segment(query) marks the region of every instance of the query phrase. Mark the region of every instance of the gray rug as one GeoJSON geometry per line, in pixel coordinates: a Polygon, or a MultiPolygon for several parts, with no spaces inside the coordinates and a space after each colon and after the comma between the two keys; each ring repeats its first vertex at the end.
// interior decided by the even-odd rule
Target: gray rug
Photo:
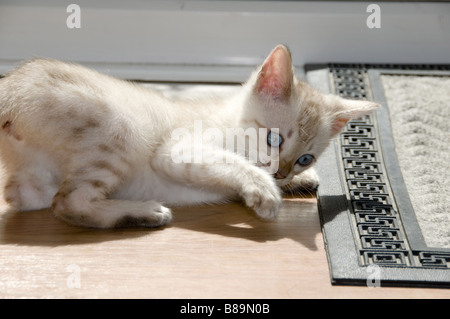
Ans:
{"type": "Polygon", "coordinates": [[[450,77],[438,76],[418,76],[382,75],[382,81],[392,123],[392,128],[397,156],[403,176],[418,222],[427,245],[433,247],[450,248],[450,107],[450,77]]]}
{"type": "Polygon", "coordinates": [[[318,173],[322,181],[317,192],[320,216],[332,283],[346,285],[429,287],[450,287],[450,250],[448,246],[448,177],[449,171],[448,160],[448,107],[449,95],[447,78],[450,74],[450,66],[405,66],[349,64],[333,64],[307,67],[307,81],[320,89],[348,98],[375,100],[383,106],[376,113],[351,121],[320,158],[317,164],[318,173]],[[425,224],[423,220],[434,223],[425,224]]]}

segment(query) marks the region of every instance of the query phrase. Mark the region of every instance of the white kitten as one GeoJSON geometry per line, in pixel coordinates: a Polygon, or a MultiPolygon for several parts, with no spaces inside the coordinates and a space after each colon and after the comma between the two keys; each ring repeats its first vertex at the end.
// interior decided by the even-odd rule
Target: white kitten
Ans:
{"type": "MultiPolygon", "coordinates": [[[[170,100],[158,93],[96,72],[77,65],[51,60],[39,59],[26,62],[0,80],[0,152],[9,177],[5,190],[5,199],[15,210],[31,210],[52,207],[56,216],[72,224],[90,227],[104,228],[130,226],[158,226],[168,223],[172,217],[171,211],[160,203],[168,206],[223,202],[240,198],[261,217],[269,219],[276,217],[282,201],[279,187],[302,186],[302,172],[311,167],[330,141],[350,119],[367,113],[379,106],[372,102],[347,100],[331,95],[322,95],[294,76],[290,53],[285,46],[277,46],[238,93],[228,98],[213,98],[205,100],[170,100]],[[233,140],[243,138],[240,145],[227,143],[227,129],[234,133],[233,140]],[[199,139],[196,130],[200,123],[203,134],[199,139]],[[185,132],[181,139],[174,132],[185,132]],[[182,160],[173,154],[183,154],[182,160]]],[[[305,179],[306,187],[315,183],[314,172],[310,170],[305,179]]]]}

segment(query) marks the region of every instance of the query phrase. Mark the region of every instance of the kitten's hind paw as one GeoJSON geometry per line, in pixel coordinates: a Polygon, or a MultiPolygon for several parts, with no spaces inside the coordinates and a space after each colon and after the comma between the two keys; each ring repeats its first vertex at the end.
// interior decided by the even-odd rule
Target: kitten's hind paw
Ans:
{"type": "Polygon", "coordinates": [[[159,205],[159,207],[155,207],[149,214],[138,216],[127,215],[122,217],[118,220],[114,226],[115,228],[134,227],[157,227],[165,225],[171,222],[173,217],[172,216],[172,212],[169,208],[159,205]]]}
{"type": "Polygon", "coordinates": [[[153,200],[142,202],[126,200],[106,199],[80,200],[85,193],[82,187],[66,194],[62,188],[55,196],[52,206],[55,216],[73,225],[94,228],[106,229],[111,228],[140,227],[158,227],[169,223],[172,219],[172,213],[170,209],[163,206],[158,202],[153,200]]]}

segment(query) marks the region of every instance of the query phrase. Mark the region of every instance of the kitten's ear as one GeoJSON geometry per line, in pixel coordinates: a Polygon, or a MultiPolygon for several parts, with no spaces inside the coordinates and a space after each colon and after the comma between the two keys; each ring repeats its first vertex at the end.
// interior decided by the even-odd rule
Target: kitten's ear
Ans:
{"type": "Polygon", "coordinates": [[[380,107],[380,104],[370,101],[362,101],[339,98],[339,111],[336,113],[331,126],[331,136],[337,135],[347,123],[349,121],[352,119],[357,118],[370,113],[380,107]]]}
{"type": "Polygon", "coordinates": [[[257,78],[255,89],[258,94],[263,97],[268,97],[280,100],[285,100],[290,97],[292,88],[293,76],[292,61],[290,52],[286,46],[278,45],[270,54],[266,59],[262,66],[257,78]]]}

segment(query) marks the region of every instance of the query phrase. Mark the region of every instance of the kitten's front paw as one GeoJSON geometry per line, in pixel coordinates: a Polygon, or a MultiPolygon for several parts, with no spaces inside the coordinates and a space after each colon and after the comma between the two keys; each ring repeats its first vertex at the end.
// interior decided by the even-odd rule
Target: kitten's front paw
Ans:
{"type": "Polygon", "coordinates": [[[258,216],[264,219],[270,220],[274,219],[277,215],[282,202],[282,198],[280,192],[278,188],[275,184],[273,180],[269,177],[265,182],[259,183],[254,183],[247,185],[243,186],[242,196],[247,206],[252,209],[256,212],[258,216]]]}
{"type": "Polygon", "coordinates": [[[290,193],[298,191],[300,192],[305,191],[316,191],[319,185],[319,178],[314,168],[311,168],[295,176],[288,184],[283,187],[283,191],[290,193]]]}

